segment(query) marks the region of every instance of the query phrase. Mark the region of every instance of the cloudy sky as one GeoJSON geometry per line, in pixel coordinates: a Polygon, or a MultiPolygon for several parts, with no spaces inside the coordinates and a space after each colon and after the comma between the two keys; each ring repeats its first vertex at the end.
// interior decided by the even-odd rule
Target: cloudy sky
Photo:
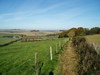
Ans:
{"type": "Polygon", "coordinates": [[[88,28],[95,27],[100,27],[100,0],[0,0],[0,29],[44,29],[54,29],[68,29],[74,27],[84,27],[88,28]]]}

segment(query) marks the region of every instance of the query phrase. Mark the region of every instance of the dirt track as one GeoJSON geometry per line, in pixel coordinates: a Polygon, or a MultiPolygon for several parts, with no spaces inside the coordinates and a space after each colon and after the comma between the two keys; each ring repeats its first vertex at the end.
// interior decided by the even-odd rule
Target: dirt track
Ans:
{"type": "Polygon", "coordinates": [[[78,60],[77,59],[77,55],[74,50],[74,49],[71,44],[71,41],[69,41],[67,46],[63,52],[59,57],[59,61],[60,61],[58,69],[59,73],[58,75],[77,75],[77,64],[78,60]]]}

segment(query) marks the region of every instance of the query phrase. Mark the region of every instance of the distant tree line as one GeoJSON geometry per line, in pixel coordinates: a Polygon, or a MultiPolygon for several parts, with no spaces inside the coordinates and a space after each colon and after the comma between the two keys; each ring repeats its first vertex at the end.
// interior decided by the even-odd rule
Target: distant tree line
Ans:
{"type": "Polygon", "coordinates": [[[95,27],[90,29],[81,27],[77,28],[72,28],[68,30],[64,31],[59,34],[59,38],[66,37],[81,36],[88,35],[96,34],[100,34],[100,28],[99,27],[95,27]]]}
{"type": "Polygon", "coordinates": [[[39,30],[31,30],[31,32],[39,32],[39,30]]]}

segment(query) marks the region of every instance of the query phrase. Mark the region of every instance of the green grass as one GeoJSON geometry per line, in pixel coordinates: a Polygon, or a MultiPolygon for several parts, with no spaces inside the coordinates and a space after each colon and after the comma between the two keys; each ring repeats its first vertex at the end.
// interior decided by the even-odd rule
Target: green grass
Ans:
{"type": "Polygon", "coordinates": [[[0,38],[3,38],[5,36],[16,36],[16,37],[20,35],[18,34],[0,34],[0,38]]]}
{"type": "Polygon", "coordinates": [[[10,42],[16,40],[16,38],[0,38],[0,45],[10,42]]]}
{"type": "MultiPolygon", "coordinates": [[[[55,54],[56,47],[55,47],[58,42],[59,44],[59,41],[62,41],[64,44],[64,39],[58,39],[54,40],[43,41],[31,42],[20,42],[20,41],[4,47],[0,47],[0,74],[7,75],[15,75],[13,74],[18,75],[35,75],[34,68],[34,59],[35,53],[38,53],[38,55],[39,69],[41,66],[42,71],[41,69],[41,75],[48,75],[50,71],[54,71],[54,67],[56,66],[57,62],[57,58],[58,54],[55,54]],[[50,60],[49,47],[52,46],[53,50],[53,61],[50,60]],[[43,63],[43,66],[40,65],[43,63]]],[[[61,51],[60,49],[59,51],[61,51]]]]}
{"type": "Polygon", "coordinates": [[[16,38],[6,38],[8,37],[4,38],[4,36],[19,36],[17,35],[5,34],[0,34],[0,45],[13,41],[18,39],[16,38]]]}

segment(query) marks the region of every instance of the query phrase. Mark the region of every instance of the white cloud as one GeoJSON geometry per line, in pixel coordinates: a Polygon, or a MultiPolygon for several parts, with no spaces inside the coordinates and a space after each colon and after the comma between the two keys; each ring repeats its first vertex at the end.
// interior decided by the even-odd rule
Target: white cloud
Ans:
{"type": "Polygon", "coordinates": [[[2,14],[0,16],[0,20],[11,21],[24,20],[22,19],[29,18],[29,16],[37,14],[45,13],[49,11],[57,8],[67,3],[63,2],[62,3],[58,3],[50,6],[46,8],[34,10],[22,12],[23,11],[19,12],[10,13],[2,14]],[[12,17],[11,18],[11,16],[12,16],[12,17]]]}

